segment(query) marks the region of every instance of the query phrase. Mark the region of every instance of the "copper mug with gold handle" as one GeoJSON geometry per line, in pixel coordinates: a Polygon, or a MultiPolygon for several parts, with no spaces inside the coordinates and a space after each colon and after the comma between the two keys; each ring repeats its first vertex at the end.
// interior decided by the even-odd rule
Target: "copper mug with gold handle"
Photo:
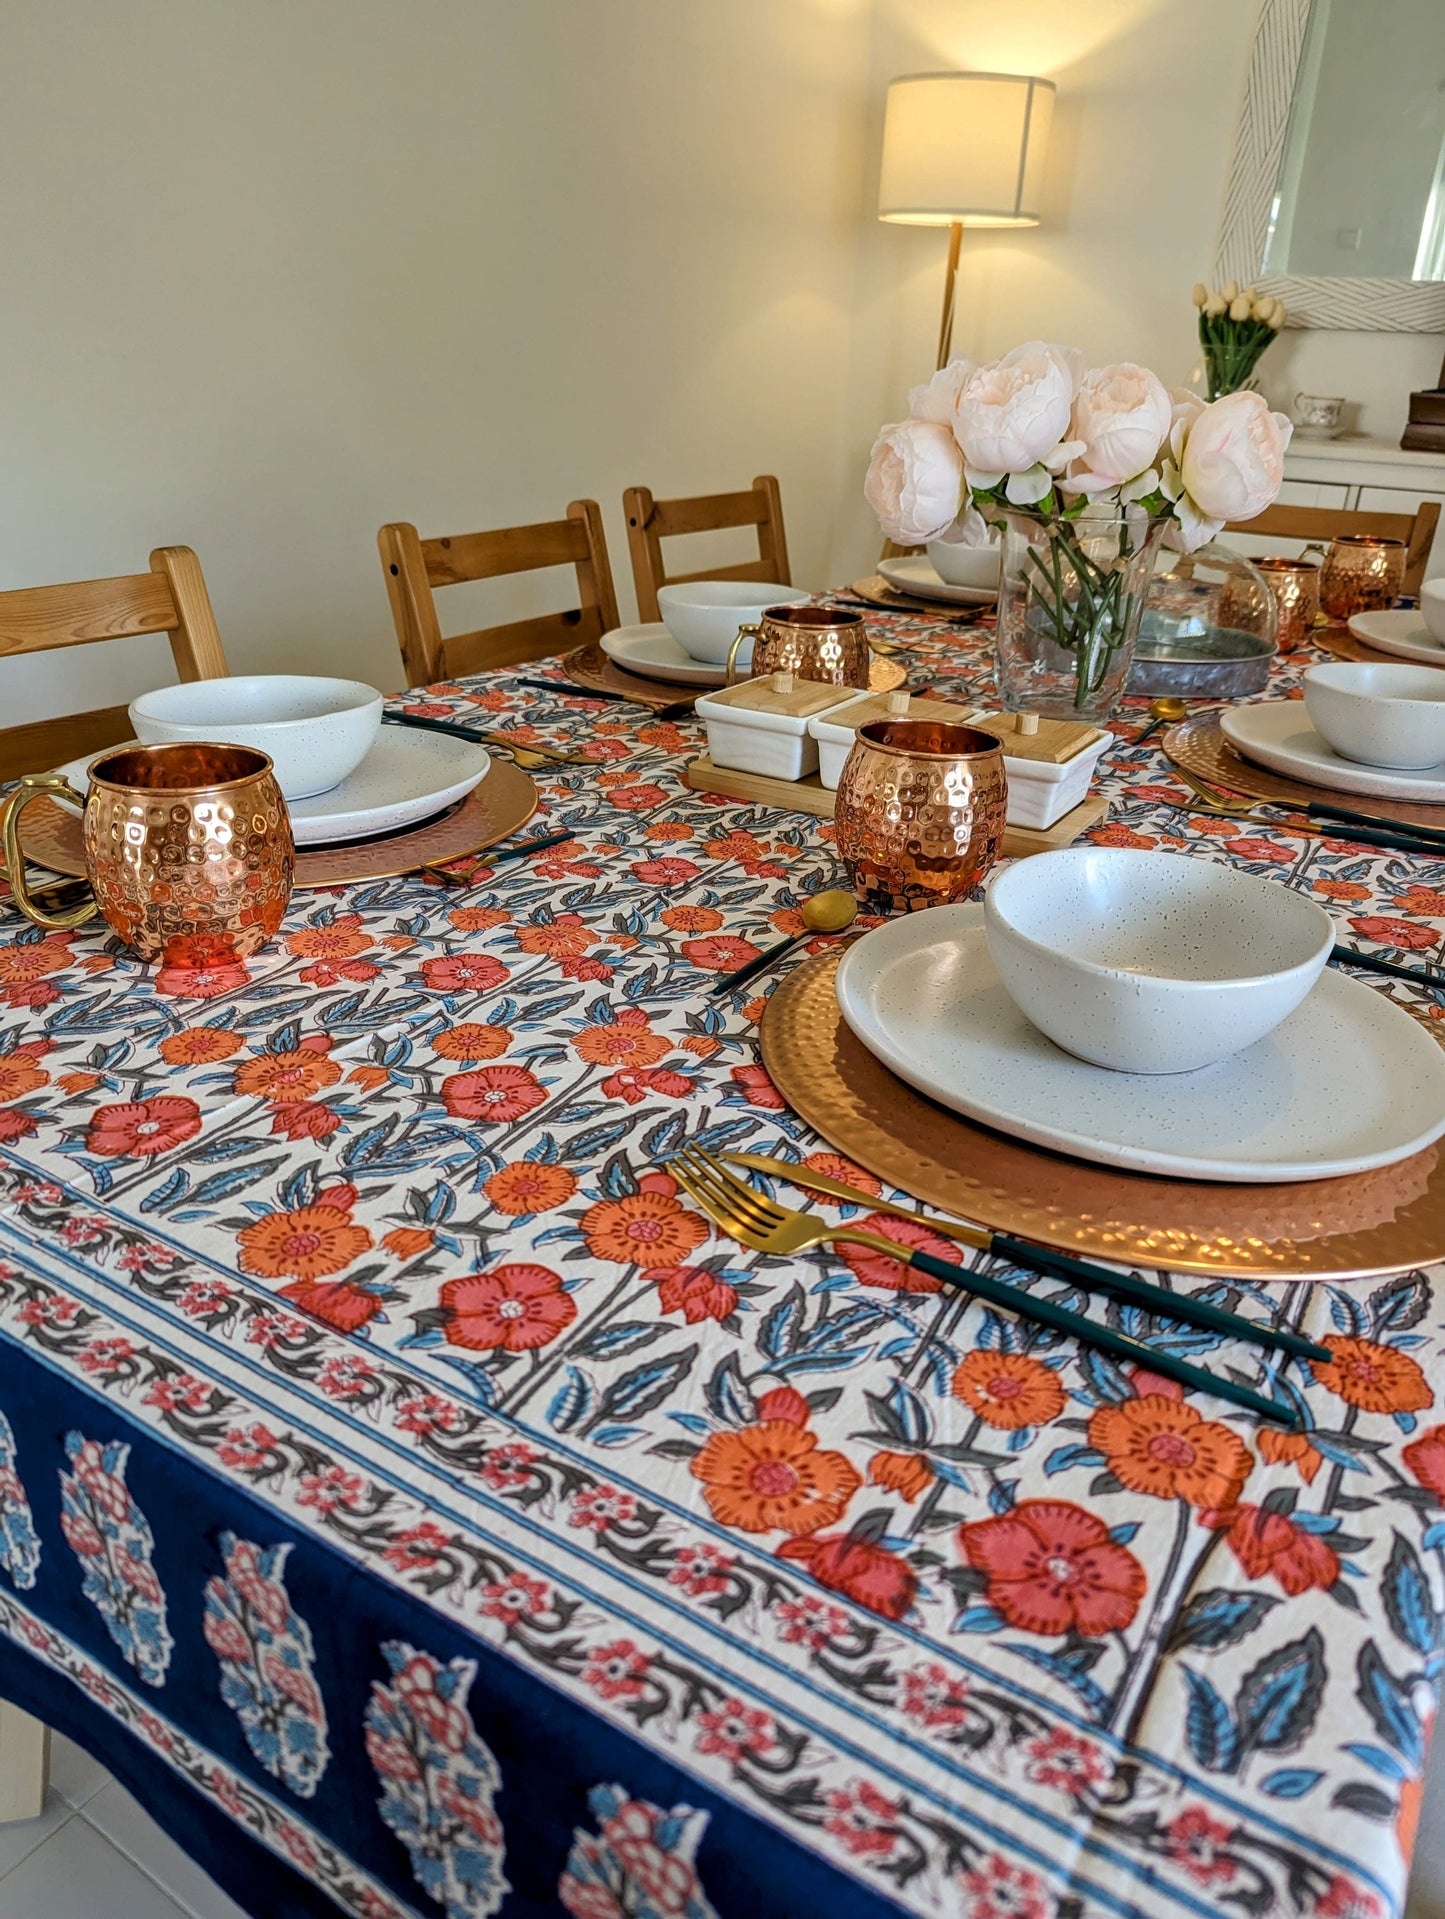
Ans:
{"type": "Polygon", "coordinates": [[[163,958],[182,964],[191,952],[204,949],[208,962],[245,958],[276,934],[290,900],[295,858],[290,819],[267,754],[244,746],[189,742],[154,746],[128,745],[104,753],[89,766],[89,794],[82,796],[62,773],[29,774],[22,779],[4,818],[4,845],[8,876],[17,905],[36,925],[73,930],[100,913],[123,942],[145,961],[163,958]],[[94,899],[50,913],[27,888],[20,830],[22,815],[34,799],[61,794],[83,809],[85,864],[94,899]]]}
{"type": "Polygon", "coordinates": [[[728,654],[726,684],[737,684],[735,665],[739,649],[750,636],[755,641],[748,678],[761,678],[775,671],[791,671],[797,678],[866,690],[870,684],[871,654],[864,616],[856,610],[807,604],[784,604],[767,609],[759,622],[741,625],[728,654]]]}
{"type": "Polygon", "coordinates": [[[888,718],[859,727],[838,784],[835,815],[836,846],[859,898],[870,911],[912,911],[961,899],[989,872],[999,857],[1006,823],[1007,785],[1001,744],[995,736],[972,727],[928,719],[888,718]]]}

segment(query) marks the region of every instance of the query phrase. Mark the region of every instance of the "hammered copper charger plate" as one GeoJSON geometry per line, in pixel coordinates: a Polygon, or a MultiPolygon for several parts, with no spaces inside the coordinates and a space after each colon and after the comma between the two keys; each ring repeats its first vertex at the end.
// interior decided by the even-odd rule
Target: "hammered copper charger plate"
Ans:
{"type": "MultiPolygon", "coordinates": [[[[1165,731],[1160,742],[1166,755],[1175,764],[1202,779],[1254,799],[1303,807],[1313,802],[1338,805],[1387,824],[1442,826],[1445,822],[1445,806],[1414,802],[1388,801],[1307,784],[1263,768],[1239,755],[1223,734],[1216,711],[1194,715],[1165,731]]],[[[1348,840],[1348,825],[1341,824],[1338,830],[1341,840],[1348,840]]]]}
{"type": "Polygon", "coordinates": [[[878,573],[851,583],[849,594],[867,603],[889,611],[925,615],[932,619],[964,625],[976,624],[984,615],[992,617],[994,610],[992,605],[962,607],[944,602],[924,599],[899,591],[878,573]]]}
{"type": "MultiPolygon", "coordinates": [[[[647,679],[620,668],[596,646],[588,646],[566,655],[561,664],[568,677],[576,684],[610,690],[653,707],[669,705],[716,689],[686,687],[678,683],[647,679]]],[[[875,658],[872,664],[869,690],[875,693],[891,691],[905,682],[908,668],[896,659],[875,658]]]]}
{"type": "MultiPolygon", "coordinates": [[[[429,865],[459,860],[511,835],[537,811],[539,796],[535,783],[513,763],[494,756],[487,774],[475,788],[446,813],[392,835],[297,850],[294,883],[299,888],[364,882],[403,875],[429,865]]],[[[65,875],[85,876],[85,863],[80,814],[43,797],[29,807],[21,825],[21,839],[27,861],[65,875]]]]}
{"type": "Polygon", "coordinates": [[[993,1132],[933,1103],[890,1072],[851,1034],[836,1003],[835,979],[841,948],[801,963],[773,992],[761,1025],[762,1059],[781,1095],[828,1143],[894,1187],[953,1215],[1072,1252],[1133,1266],[1264,1280],[1362,1278],[1422,1265],[1445,1256],[1445,1154],[1438,1145],[1388,1167],[1335,1180],[1245,1186],[1171,1179],[1096,1167],[993,1132]]]}

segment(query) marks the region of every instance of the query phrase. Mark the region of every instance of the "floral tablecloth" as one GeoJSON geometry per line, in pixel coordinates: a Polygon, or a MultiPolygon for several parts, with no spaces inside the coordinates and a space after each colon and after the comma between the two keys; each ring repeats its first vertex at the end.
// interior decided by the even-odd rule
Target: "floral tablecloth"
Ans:
{"type": "MultiPolygon", "coordinates": [[[[970,1303],[870,1254],[766,1260],[712,1235],[664,1167],[686,1137],[839,1163],[783,1106],[757,1059],[758,1001],[709,1000],[712,979],[797,922],[800,899],[839,876],[829,827],[805,816],[700,798],[678,780],[696,730],[515,688],[505,672],[408,699],[588,743],[598,766],[545,778],[538,830],[569,827],[571,842],[459,891],[403,879],[295,897],[282,939],[245,968],[203,950],[149,972],[96,932],[48,938],[5,914],[0,983],[0,1691],[94,1749],[240,1902],[258,1915],[654,1915],[943,1914],[1002,1919],[1204,1914],[1377,1919],[1400,1906],[1445,1618],[1445,1301],[1438,1273],[1269,1292],[1332,1348],[1332,1364],[1289,1370],[1312,1430],[1288,1437],[970,1303]]],[[[1095,838],[1228,860],[1323,899],[1358,941],[1418,959],[1441,954],[1445,865],[1189,816],[1153,742],[1104,763],[1114,813],[1095,838]]],[[[914,684],[985,687],[988,636],[879,614],[892,637],[916,642],[914,684]]],[[[1114,1309],[1124,1327],[1257,1379],[1257,1352],[1114,1309]]],[[[1211,1296],[1262,1312],[1265,1292],[1213,1284],[1211,1296]]],[[[876,1221],[910,1244],[938,1244],[923,1226],[876,1221]]],[[[1374,982],[1429,1018],[1440,1001],[1374,982]]]]}

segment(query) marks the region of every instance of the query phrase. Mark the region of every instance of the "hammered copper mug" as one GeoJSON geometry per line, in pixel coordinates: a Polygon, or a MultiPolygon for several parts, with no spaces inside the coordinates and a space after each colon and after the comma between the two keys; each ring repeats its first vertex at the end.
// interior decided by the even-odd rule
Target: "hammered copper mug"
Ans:
{"type": "Polygon", "coordinates": [[[730,649],[727,662],[727,685],[736,684],[735,664],[739,649],[750,636],[754,642],[749,678],[760,678],[776,671],[791,671],[797,678],[866,690],[870,684],[871,654],[863,614],[851,609],[803,604],[786,604],[766,609],[760,622],[741,625],[730,649]]]}
{"type": "Polygon", "coordinates": [[[871,911],[916,910],[962,898],[989,872],[999,855],[1005,826],[1007,787],[1000,741],[979,729],[924,719],[883,719],[859,728],[836,790],[835,840],[856,892],[871,911]]]}
{"type": "Polygon", "coordinates": [[[1323,564],[1320,581],[1320,605],[1333,621],[1346,621],[1357,613],[1389,609],[1402,591],[1408,550],[1405,540],[1381,536],[1350,534],[1336,537],[1330,545],[1323,564]]]}
{"type": "Polygon", "coordinates": [[[294,874],[294,851],[290,819],[267,755],[251,747],[191,742],[114,748],[89,764],[89,796],[80,795],[63,773],[26,774],[5,816],[4,843],[8,875],[16,903],[36,925],[75,929],[99,913],[141,960],[167,959],[171,964],[218,964],[245,958],[276,934],[288,905],[294,874]],[[33,799],[58,793],[83,808],[84,865],[95,898],[51,915],[26,890],[20,818],[33,799]]]}
{"type": "Polygon", "coordinates": [[[1256,560],[1252,563],[1262,574],[1276,603],[1277,621],[1277,644],[1281,654],[1293,651],[1311,637],[1320,608],[1320,564],[1312,560],[1269,557],[1256,560]]]}

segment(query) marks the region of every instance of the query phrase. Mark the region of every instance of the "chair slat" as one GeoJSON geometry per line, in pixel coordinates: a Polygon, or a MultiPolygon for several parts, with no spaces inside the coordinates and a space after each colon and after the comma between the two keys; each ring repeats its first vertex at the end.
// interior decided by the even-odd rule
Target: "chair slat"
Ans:
{"type": "Polygon", "coordinates": [[[442,649],[442,677],[449,679],[491,668],[546,658],[598,639],[604,630],[594,608],[549,613],[444,639],[442,649]]]}
{"type": "Polygon", "coordinates": [[[646,487],[627,488],[623,501],[640,620],[655,621],[659,618],[658,589],[664,585],[702,579],[755,579],[791,585],[779,487],[775,476],[761,475],[747,491],[658,501],[646,487]],[[661,541],[674,536],[748,525],[757,527],[758,560],[675,574],[666,571],[661,541]]]}
{"type": "Polygon", "coordinates": [[[587,557],[586,529],[569,520],[423,540],[421,545],[431,586],[463,583],[574,563],[587,557]]]}
{"type": "Polygon", "coordinates": [[[659,537],[664,538],[738,526],[758,525],[766,516],[766,506],[755,491],[750,490],[655,503],[651,523],[659,537]]]}
{"type": "Polygon", "coordinates": [[[0,592],[0,654],[11,655],[169,630],[177,623],[176,607],[168,582],[162,574],[146,573],[138,575],[0,592]]]}
{"type": "Polygon", "coordinates": [[[49,771],[73,759],[92,756],[134,737],[126,704],[39,721],[0,730],[0,783],[16,780],[25,773],[49,771]]]}

